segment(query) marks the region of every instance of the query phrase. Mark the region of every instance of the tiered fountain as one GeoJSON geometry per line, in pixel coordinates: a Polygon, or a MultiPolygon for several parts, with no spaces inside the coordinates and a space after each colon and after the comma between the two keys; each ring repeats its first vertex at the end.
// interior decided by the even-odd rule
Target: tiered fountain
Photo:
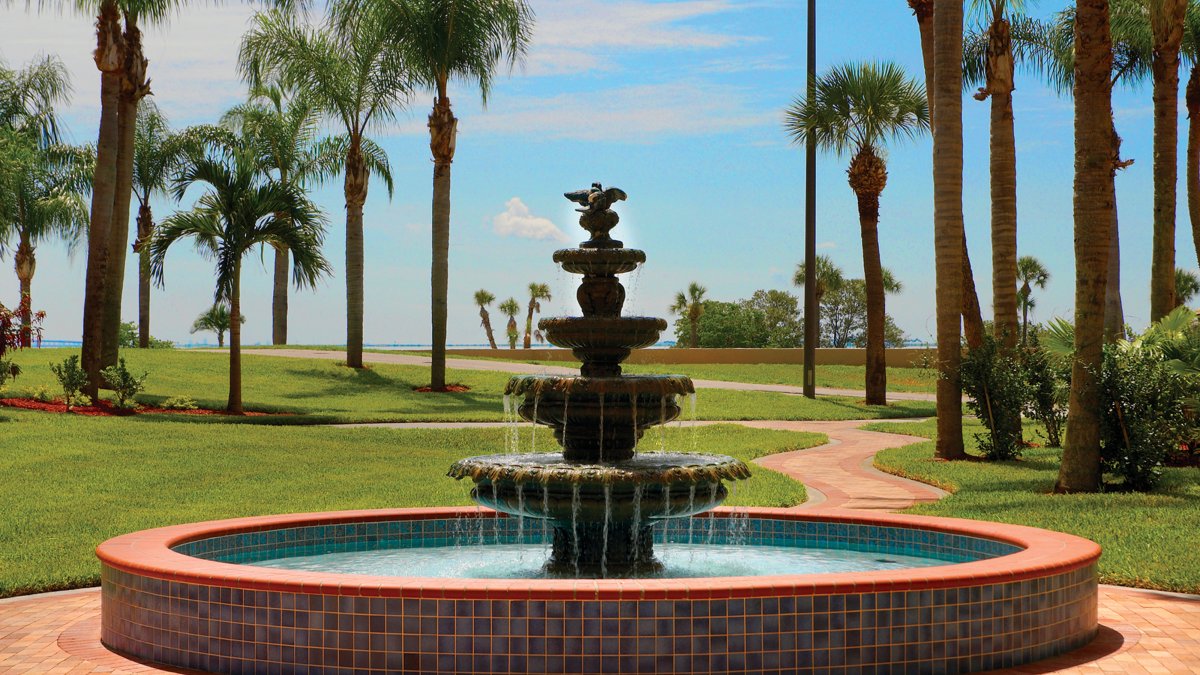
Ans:
{"type": "Polygon", "coordinates": [[[626,248],[609,234],[620,218],[610,207],[627,196],[622,190],[595,184],[589,189],[564,195],[582,205],[580,224],[592,237],[577,248],[558,250],[553,257],[566,271],[584,275],[576,296],[584,316],[542,319],[538,325],[551,344],[570,349],[582,363],[580,377],[515,376],[506,387],[506,395],[521,399],[516,411],[523,419],[552,428],[562,453],[478,456],[454,463],[448,475],[476,481],[471,497],[480,503],[511,515],[548,520],[553,528],[552,554],[546,570],[553,574],[593,576],[625,576],[655,571],[660,566],[654,557],[652,526],[661,519],[689,517],[717,506],[727,495],[722,481],[748,478],[750,472],[743,462],[727,456],[678,453],[638,453],[636,447],[647,428],[673,421],[680,413],[679,396],[695,394],[691,379],[678,375],[622,375],[621,364],[633,350],[654,344],[668,324],[661,318],[620,316],[626,293],[617,276],[634,270],[646,259],[643,251],[626,248]]]}

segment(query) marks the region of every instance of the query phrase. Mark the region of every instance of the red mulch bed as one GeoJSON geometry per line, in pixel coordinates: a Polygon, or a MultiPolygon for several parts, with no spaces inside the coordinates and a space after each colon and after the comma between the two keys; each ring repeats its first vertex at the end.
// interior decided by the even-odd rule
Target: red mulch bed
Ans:
{"type": "MultiPolygon", "coordinates": [[[[134,411],[122,410],[110,401],[102,400],[92,406],[76,406],[69,410],[64,402],[57,400],[46,402],[28,398],[0,398],[0,406],[54,413],[70,413],[88,416],[128,416],[134,414],[171,414],[209,416],[216,415],[229,415],[224,411],[205,409],[182,410],[161,408],[139,405],[134,411]]],[[[265,416],[273,413],[255,412],[246,412],[243,416],[265,416]]]]}
{"type": "Polygon", "coordinates": [[[439,389],[435,389],[430,386],[414,387],[413,391],[420,393],[464,393],[470,391],[470,387],[465,385],[457,384],[451,384],[439,389]]]}

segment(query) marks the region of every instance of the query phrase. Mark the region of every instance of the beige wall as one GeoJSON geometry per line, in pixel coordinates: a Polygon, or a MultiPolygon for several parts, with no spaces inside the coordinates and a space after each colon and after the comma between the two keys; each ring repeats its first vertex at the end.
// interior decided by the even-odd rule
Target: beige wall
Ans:
{"type": "MultiPolygon", "coordinates": [[[[730,349],[704,348],[690,349],[676,348],[672,349],[646,349],[634,351],[626,363],[683,364],[803,364],[803,349],[730,349]]],[[[528,350],[488,349],[447,349],[448,356],[464,358],[479,357],[496,357],[515,360],[576,362],[570,350],[549,348],[528,350]]],[[[924,358],[930,363],[934,362],[935,350],[920,348],[897,348],[886,350],[887,364],[892,367],[907,367],[921,364],[924,358]]],[[[817,364],[832,365],[865,365],[865,349],[848,349],[822,348],[817,350],[817,364]]]]}

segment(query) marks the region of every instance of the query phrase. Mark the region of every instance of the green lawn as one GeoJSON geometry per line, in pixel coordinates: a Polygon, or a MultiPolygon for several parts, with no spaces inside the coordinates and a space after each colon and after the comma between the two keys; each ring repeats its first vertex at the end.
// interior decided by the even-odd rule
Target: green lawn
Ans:
{"type": "MultiPolygon", "coordinates": [[[[1200,468],[1168,468],[1162,486],[1152,494],[1120,493],[1077,495],[1052,495],[1062,450],[1049,448],[1028,448],[1019,462],[934,462],[932,441],[881,452],[875,461],[877,468],[945,488],[955,493],[939,502],[912,507],[911,512],[1022,524],[1075,534],[1094,540],[1105,549],[1099,565],[1102,582],[1106,583],[1200,594],[1200,499],[1200,468]]],[[[918,423],[869,425],[872,429],[934,438],[935,422],[918,423]]],[[[974,448],[973,434],[983,431],[980,424],[968,420],[965,430],[969,450],[974,448]]],[[[1026,435],[1033,437],[1031,426],[1026,435]]]]}
{"type": "MultiPolygon", "coordinates": [[[[449,464],[464,455],[504,452],[504,430],[408,430],[275,427],[198,423],[160,417],[88,418],[15,411],[1,425],[0,473],[8,486],[0,495],[0,597],[97,584],[99,567],[92,550],[103,540],[119,534],[155,526],[237,516],[346,509],[469,504],[468,484],[445,477],[449,464]]],[[[728,424],[694,429],[667,429],[667,448],[729,454],[748,461],[758,456],[822,444],[824,435],[755,430],[728,424]]],[[[770,470],[752,466],[754,476],[740,485],[731,504],[789,506],[805,501],[803,485],[770,470]]],[[[539,447],[551,437],[544,429],[539,447]]]]}
{"type": "MultiPolygon", "coordinates": [[[[502,421],[502,390],[510,375],[494,371],[448,370],[447,380],[470,385],[471,391],[465,393],[433,394],[414,392],[413,388],[429,383],[427,367],[378,364],[356,371],[323,359],[298,359],[248,354],[243,356],[244,398],[248,410],[296,413],[294,417],[248,418],[247,422],[271,424],[329,422],[428,421],[502,421]]],[[[698,418],[722,420],[765,419],[807,420],[824,419],[866,419],[933,415],[934,407],[932,402],[901,402],[885,407],[866,406],[852,399],[826,398],[814,401],[788,394],[718,390],[703,390],[698,397],[698,418]]],[[[122,351],[132,371],[150,371],[147,390],[138,400],[152,405],[172,396],[189,395],[205,407],[223,409],[227,395],[227,354],[177,350],[128,350],[122,351]]],[[[8,395],[21,395],[42,386],[58,397],[62,394],[48,366],[78,351],[65,348],[16,351],[13,359],[24,369],[22,376],[8,386],[8,395]]],[[[685,418],[691,414],[685,403],[685,418]]]]}

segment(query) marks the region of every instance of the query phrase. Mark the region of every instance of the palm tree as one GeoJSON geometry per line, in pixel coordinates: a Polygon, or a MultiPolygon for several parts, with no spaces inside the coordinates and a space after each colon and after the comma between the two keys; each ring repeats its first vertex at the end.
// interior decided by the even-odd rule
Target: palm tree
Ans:
{"type": "Polygon", "coordinates": [[[506,329],[506,333],[510,350],[516,349],[517,343],[520,336],[515,316],[520,312],[520,306],[515,299],[510,297],[498,306],[499,310],[508,317],[506,329]]]}
{"type": "MultiPolygon", "coordinates": [[[[200,332],[214,332],[217,336],[219,347],[224,347],[225,333],[231,330],[231,312],[228,304],[219,301],[196,318],[190,330],[191,335],[200,332]]],[[[240,323],[244,324],[246,320],[244,315],[240,315],[240,323]]]]}
{"type": "Polygon", "coordinates": [[[1076,287],[1075,292],[1075,351],[1073,355],[1066,439],[1055,492],[1095,491],[1100,488],[1100,437],[1102,398],[1099,379],[1102,362],[1105,290],[1114,195],[1111,177],[1113,171],[1111,81],[1113,57],[1108,0],[1079,0],[1076,9],[1074,77],[1075,89],[1075,174],[1074,207],[1076,287]]]}
{"type": "MultiPolygon", "coordinates": [[[[333,139],[320,139],[317,135],[321,121],[321,112],[309,97],[287,92],[276,85],[252,90],[248,102],[226,112],[222,119],[222,124],[251,139],[260,158],[260,166],[267,171],[273,171],[278,181],[285,184],[294,183],[302,187],[315,186],[342,169],[343,152],[339,152],[339,143],[333,139]]],[[[287,344],[288,308],[288,289],[290,265],[287,249],[275,248],[274,254],[272,309],[272,345],[287,344]]]]}
{"type": "Polygon", "coordinates": [[[386,153],[366,137],[366,133],[393,120],[409,91],[410,75],[389,27],[372,14],[363,13],[345,21],[310,28],[296,18],[279,11],[257,14],[241,45],[238,67],[254,88],[272,80],[302,95],[340,124],[345,133],[340,142],[344,161],[344,193],[346,202],[347,366],[362,369],[364,287],[363,282],[363,209],[372,173],[385,181],[390,198],[394,189],[386,153]]]}
{"type": "Polygon", "coordinates": [[[1149,19],[1153,37],[1152,63],[1154,114],[1153,152],[1154,196],[1154,227],[1151,276],[1151,322],[1156,321],[1176,308],[1174,283],[1177,167],[1179,62],[1180,48],[1184,33],[1187,0],[1143,0],[1149,19]]]}
{"type": "MultiPolygon", "coordinates": [[[[984,326],[964,229],[962,240],[961,266],[962,282],[961,300],[962,306],[961,310],[963,330],[968,346],[973,349],[983,343],[984,326]]],[[[934,0],[906,0],[913,12],[918,24],[925,78],[926,94],[931,127],[935,117],[933,96],[934,54],[934,0]]]]}
{"type": "Polygon", "coordinates": [[[699,347],[698,327],[700,319],[704,312],[704,296],[707,289],[696,282],[691,282],[686,291],[677,292],[674,304],[670,308],[671,313],[686,317],[690,328],[690,349],[699,347]]]}
{"type": "Polygon", "coordinates": [[[510,67],[523,59],[532,35],[533,13],[525,0],[348,0],[336,10],[344,22],[363,15],[375,15],[392,28],[393,39],[405,50],[405,62],[415,80],[435,93],[435,98],[428,122],[433,162],[431,301],[432,345],[431,389],[440,390],[445,388],[445,354],[448,294],[448,258],[449,254],[451,166],[455,152],[457,124],[448,94],[449,80],[456,79],[478,88],[486,105],[497,66],[506,61],[510,67]]]}
{"type": "MultiPolygon", "coordinates": [[[[845,281],[844,273],[829,256],[819,255],[816,258],[816,271],[815,308],[818,314],[817,320],[819,326],[819,308],[823,298],[827,292],[837,291],[845,281]]],[[[803,286],[806,278],[806,268],[803,262],[798,265],[793,281],[796,286],[803,286]]]]}
{"type": "Polygon", "coordinates": [[[550,288],[547,284],[534,282],[529,284],[528,288],[530,296],[524,335],[523,347],[526,349],[531,349],[531,340],[534,332],[533,325],[534,312],[541,312],[541,307],[540,300],[552,300],[550,288]]]}
{"type": "Polygon", "coordinates": [[[1200,260],[1200,3],[1189,2],[1186,18],[1186,31],[1183,44],[1183,56],[1191,62],[1191,72],[1185,90],[1185,104],[1188,115],[1188,128],[1186,158],[1186,170],[1187,200],[1189,217],[1197,259],[1200,260]]]}
{"type": "Polygon", "coordinates": [[[1182,269],[1177,268],[1175,272],[1175,278],[1176,298],[1180,306],[1186,306],[1200,291],[1200,278],[1195,273],[1182,269]]]}
{"type": "MultiPolygon", "coordinates": [[[[165,257],[172,243],[191,237],[201,252],[216,261],[216,303],[229,302],[231,316],[241,316],[241,280],[242,258],[256,246],[287,246],[294,262],[293,279],[297,287],[311,287],[331,269],[319,250],[323,242],[325,217],[296,184],[283,184],[264,176],[253,153],[248,149],[240,149],[220,158],[204,157],[190,161],[174,182],[173,193],[178,200],[192,184],[203,183],[209,187],[192,210],[174,214],[162,223],[151,245],[151,269],[159,284],[163,284],[165,257]]],[[[232,414],[243,413],[241,385],[241,321],[233,321],[230,326],[230,379],[227,409],[232,414]]]]}
{"type": "Polygon", "coordinates": [[[1050,278],[1050,274],[1043,264],[1036,258],[1032,256],[1022,256],[1017,263],[1017,270],[1016,281],[1020,282],[1021,286],[1018,292],[1018,299],[1022,312],[1021,335],[1021,346],[1028,345],[1028,313],[1036,304],[1032,297],[1032,288],[1045,289],[1050,278]]]}
{"type": "Polygon", "coordinates": [[[934,228],[936,291],[937,352],[939,371],[937,386],[937,437],[935,453],[938,458],[951,460],[965,457],[961,419],[961,385],[959,367],[961,361],[959,317],[963,303],[963,242],[964,236],[962,198],[962,66],[963,3],[956,0],[934,0],[933,31],[933,105],[937,119],[933,128],[934,228]]]}
{"type": "Polygon", "coordinates": [[[892,63],[861,63],[836,67],[817,81],[814,95],[808,99],[798,99],[785,111],[785,125],[797,145],[810,136],[820,149],[853,154],[848,171],[848,183],[858,198],[868,309],[866,387],[867,404],[881,405],[886,403],[886,376],[884,334],[885,323],[884,290],[878,241],[879,198],[887,179],[886,164],[882,156],[883,145],[888,139],[914,138],[928,129],[928,110],[924,86],[906,76],[902,68],[892,63]]]}
{"type": "Polygon", "coordinates": [[[486,307],[495,301],[495,295],[484,289],[480,289],[474,293],[474,301],[479,306],[481,321],[481,325],[485,330],[489,344],[492,349],[497,349],[489,314],[486,307]]]}

